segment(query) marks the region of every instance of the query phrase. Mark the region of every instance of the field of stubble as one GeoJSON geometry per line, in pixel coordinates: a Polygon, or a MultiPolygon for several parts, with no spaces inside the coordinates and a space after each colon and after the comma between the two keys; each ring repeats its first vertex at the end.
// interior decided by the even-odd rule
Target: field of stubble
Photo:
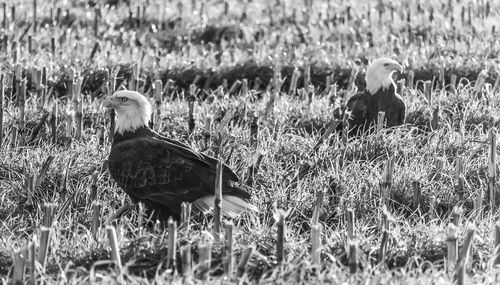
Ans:
{"type": "Polygon", "coordinates": [[[426,284],[452,284],[465,273],[465,284],[496,284],[500,271],[495,264],[495,227],[498,215],[498,200],[489,201],[491,189],[497,194],[497,162],[490,163],[500,119],[499,40],[498,23],[500,7],[495,1],[421,3],[380,1],[360,5],[357,1],[235,1],[142,1],[130,4],[125,1],[50,1],[7,1],[0,9],[2,40],[0,46],[2,85],[0,148],[0,279],[2,283],[23,282],[68,283],[228,283],[426,284]],[[115,81],[115,88],[135,89],[149,97],[155,106],[155,130],[211,155],[216,154],[238,174],[260,212],[234,221],[232,257],[235,269],[227,271],[227,245],[213,238],[212,217],[193,214],[190,225],[177,228],[175,267],[169,262],[167,225],[151,222],[137,206],[112,224],[116,230],[121,266],[114,263],[105,226],[91,227],[97,221],[103,222],[129,198],[110,178],[105,165],[110,148],[109,114],[99,105],[115,81]],[[383,56],[393,58],[405,66],[405,72],[393,76],[407,105],[406,125],[348,141],[335,131],[326,140],[320,140],[349,96],[364,88],[364,71],[369,60],[383,56]],[[277,257],[277,217],[286,210],[283,259],[277,257]],[[312,230],[320,227],[319,259],[311,256],[312,230]],[[206,273],[199,252],[209,247],[211,259],[206,273]],[[189,101],[194,99],[194,130],[188,128],[189,101]],[[448,244],[459,244],[460,262],[456,264],[448,244]],[[45,259],[41,258],[45,232],[50,232],[45,259]],[[468,252],[461,247],[468,232],[473,234],[468,252]],[[252,247],[248,262],[240,267],[242,254],[252,247]],[[380,186],[389,185],[387,200],[381,199],[380,186]],[[392,160],[393,168],[390,179],[383,167],[392,160]],[[92,214],[96,204],[103,207],[97,220],[92,214]],[[183,262],[188,247],[191,253],[191,266],[183,262]],[[296,88],[290,88],[294,70],[298,77],[296,88]],[[251,138],[251,126],[257,126],[257,141],[251,138]],[[457,242],[449,241],[450,230],[456,230],[457,242]],[[162,96],[154,98],[161,80],[162,96]],[[47,218],[47,208],[54,208],[53,218],[47,218]],[[316,202],[319,191],[325,192],[322,200],[316,202]],[[311,219],[316,208],[318,223],[311,219]]]}

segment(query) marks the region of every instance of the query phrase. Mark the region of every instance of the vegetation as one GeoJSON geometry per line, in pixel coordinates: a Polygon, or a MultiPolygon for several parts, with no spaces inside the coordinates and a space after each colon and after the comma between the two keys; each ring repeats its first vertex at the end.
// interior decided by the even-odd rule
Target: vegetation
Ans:
{"type": "Polygon", "coordinates": [[[326,283],[453,284],[465,272],[467,284],[494,284],[500,279],[494,253],[499,194],[491,201],[491,188],[497,194],[496,130],[500,125],[498,59],[499,49],[496,22],[500,7],[495,1],[426,3],[380,1],[376,4],[342,4],[331,1],[212,1],[196,1],[132,3],[125,1],[56,3],[4,2],[2,19],[1,70],[3,83],[0,146],[0,277],[3,283],[21,279],[26,261],[25,282],[33,269],[37,280],[49,283],[125,282],[130,283],[202,283],[204,279],[237,283],[326,283]],[[253,248],[242,275],[227,271],[228,242],[219,242],[213,234],[213,218],[192,212],[192,220],[177,227],[176,252],[172,252],[172,231],[165,222],[151,221],[139,205],[111,224],[116,231],[121,267],[117,263],[109,238],[109,229],[95,223],[104,221],[128,199],[110,178],[105,166],[110,144],[110,115],[100,107],[102,97],[119,88],[137,89],[155,104],[154,128],[201,151],[219,157],[241,177],[241,185],[248,188],[260,213],[233,221],[233,249],[235,265],[253,248]],[[405,66],[405,72],[395,77],[408,109],[405,126],[350,139],[335,131],[323,140],[322,136],[338,118],[344,102],[357,90],[364,89],[364,70],[369,60],[383,56],[393,57],[405,66]],[[456,266],[450,251],[450,231],[456,230],[459,245],[471,243],[470,254],[461,254],[456,266]],[[31,265],[30,249],[34,245],[39,259],[47,232],[51,232],[46,257],[31,265]],[[211,255],[208,277],[203,263],[208,244],[211,255]],[[321,241],[319,260],[309,251],[321,241]],[[279,243],[280,216],[283,220],[284,244],[279,243]],[[299,70],[296,88],[291,88],[294,70],[299,70]],[[187,256],[192,256],[192,275],[185,261],[187,256]],[[194,129],[189,128],[191,105],[193,109],[194,129]]]}

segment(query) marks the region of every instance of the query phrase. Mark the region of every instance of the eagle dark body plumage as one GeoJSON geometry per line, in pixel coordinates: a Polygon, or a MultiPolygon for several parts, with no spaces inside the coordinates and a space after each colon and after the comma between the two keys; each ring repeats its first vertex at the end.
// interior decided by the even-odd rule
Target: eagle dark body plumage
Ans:
{"type": "MultiPolygon", "coordinates": [[[[180,142],[166,138],[154,132],[148,127],[142,127],[134,132],[127,132],[115,135],[108,162],[111,175],[117,183],[131,198],[135,202],[141,201],[150,209],[155,210],[160,217],[167,217],[171,215],[178,218],[180,214],[182,202],[192,202],[205,196],[214,194],[217,160],[212,157],[196,152],[180,142]]],[[[228,166],[224,164],[222,194],[229,194],[245,199],[250,199],[249,193],[231,184],[238,181],[238,177],[228,166]]]]}
{"type": "Polygon", "coordinates": [[[405,104],[400,95],[396,93],[395,86],[391,84],[388,87],[379,89],[375,94],[371,94],[367,91],[356,94],[349,99],[346,108],[350,112],[349,127],[349,134],[354,135],[359,134],[360,131],[367,132],[376,125],[379,112],[385,112],[386,127],[392,127],[402,125],[405,119],[406,108],[405,104]]]}

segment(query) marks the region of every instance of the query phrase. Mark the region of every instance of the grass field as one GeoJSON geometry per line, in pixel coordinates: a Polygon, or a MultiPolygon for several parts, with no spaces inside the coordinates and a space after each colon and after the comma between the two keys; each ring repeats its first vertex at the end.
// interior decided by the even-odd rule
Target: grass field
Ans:
{"type": "Polygon", "coordinates": [[[48,283],[171,283],[376,284],[496,284],[500,279],[500,271],[495,258],[495,247],[500,241],[498,218],[498,181],[496,131],[500,126],[499,27],[500,4],[495,1],[441,1],[430,4],[425,1],[376,1],[362,5],[354,1],[208,1],[158,1],[124,2],[60,1],[55,2],[7,1],[0,9],[2,33],[0,48],[2,83],[0,125],[0,277],[3,284],[38,281],[48,283]],[[140,205],[111,224],[116,229],[121,267],[114,260],[105,226],[92,229],[96,220],[103,222],[129,199],[107,174],[106,161],[110,147],[110,114],[100,106],[103,97],[120,88],[134,89],[146,95],[155,106],[154,128],[203,152],[219,157],[241,177],[240,185],[252,193],[252,201],[260,211],[233,221],[233,271],[226,270],[228,244],[213,237],[213,218],[194,213],[189,223],[177,229],[175,266],[171,266],[167,224],[150,221],[140,205]],[[394,76],[407,107],[406,125],[349,140],[334,132],[324,140],[320,140],[349,96],[364,88],[364,71],[369,60],[384,56],[400,61],[406,70],[394,76]],[[279,215],[284,215],[283,258],[277,252],[279,215]],[[319,230],[319,258],[310,256],[314,232],[319,230]],[[38,260],[46,231],[50,233],[46,260],[38,260]],[[204,272],[203,256],[209,244],[211,257],[208,272],[204,272]],[[236,266],[250,247],[252,251],[245,268],[236,266]],[[188,128],[190,103],[193,108],[194,130],[188,128]],[[295,89],[290,87],[294,71],[299,75],[295,89]],[[182,263],[190,249],[192,266],[182,263]],[[53,220],[46,217],[51,204],[55,209],[53,220]],[[102,211],[93,217],[95,205],[102,205],[102,211]],[[469,250],[464,250],[467,237],[472,237],[469,250]],[[450,248],[460,245],[458,257],[450,248]],[[385,170],[388,162],[393,162],[393,171],[385,170]],[[256,144],[251,136],[257,128],[256,144]],[[316,202],[319,191],[325,198],[316,202]],[[312,219],[316,210],[318,223],[312,219]]]}

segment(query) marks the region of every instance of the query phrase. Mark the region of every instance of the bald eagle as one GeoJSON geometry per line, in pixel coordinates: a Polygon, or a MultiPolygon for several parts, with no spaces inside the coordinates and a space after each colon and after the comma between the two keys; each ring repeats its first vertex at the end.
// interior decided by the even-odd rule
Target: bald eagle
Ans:
{"type": "MultiPolygon", "coordinates": [[[[217,159],[197,152],[181,142],[167,138],[153,131],[148,126],[152,111],[151,105],[147,99],[138,92],[125,90],[117,92],[105,99],[103,106],[107,108],[112,108],[116,110],[116,127],[112,145],[108,160],[108,166],[111,176],[124,191],[129,195],[133,202],[143,202],[148,209],[155,211],[159,218],[164,219],[170,216],[179,220],[182,202],[191,202],[194,209],[205,212],[213,206],[215,195],[215,184],[217,159]]],[[[223,165],[222,199],[221,208],[223,213],[230,217],[235,217],[246,210],[257,211],[256,207],[249,203],[250,194],[244,190],[232,185],[239,180],[237,176],[227,165],[223,165]]]]}
{"type": "Polygon", "coordinates": [[[368,66],[365,77],[366,81],[366,90],[356,94],[349,99],[345,111],[349,113],[348,127],[350,135],[357,135],[361,133],[369,132],[377,122],[378,112],[385,112],[386,126],[391,127],[404,124],[406,107],[400,95],[396,93],[396,86],[392,78],[393,71],[402,72],[403,68],[399,63],[391,59],[385,58],[377,58],[368,66]]]}

